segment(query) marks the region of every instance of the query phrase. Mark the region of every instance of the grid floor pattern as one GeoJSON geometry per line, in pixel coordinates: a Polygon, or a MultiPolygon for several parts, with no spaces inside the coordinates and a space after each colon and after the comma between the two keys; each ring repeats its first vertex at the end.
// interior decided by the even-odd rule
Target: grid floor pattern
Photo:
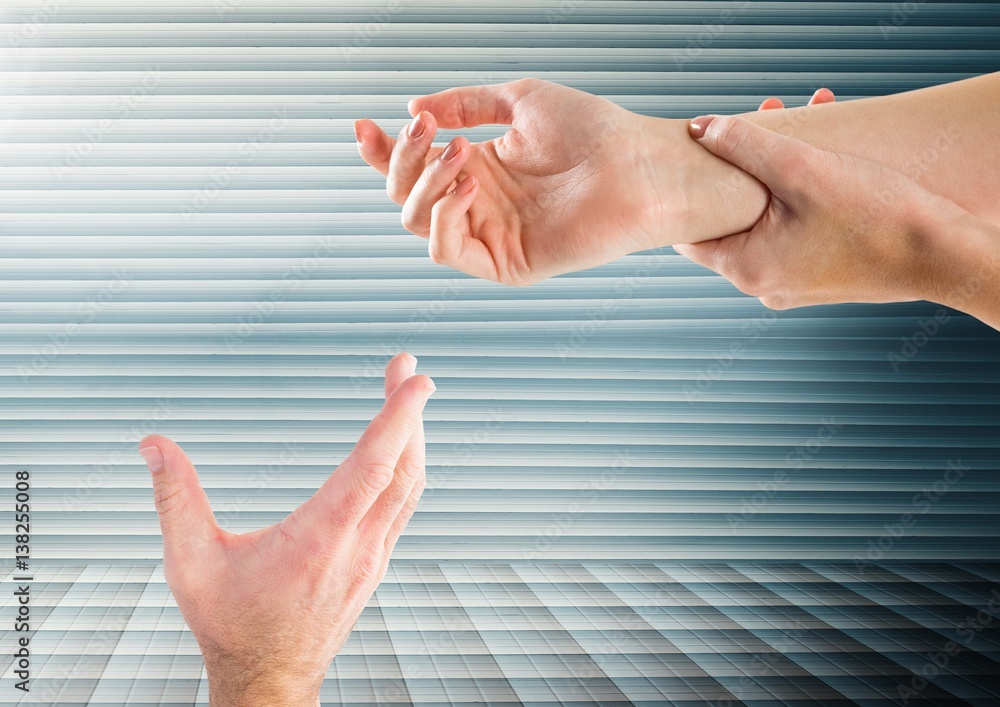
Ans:
{"type": "MultiPolygon", "coordinates": [[[[366,610],[347,644],[332,666],[321,696],[325,705],[399,704],[870,705],[1000,705],[1000,565],[904,563],[672,563],[492,564],[396,562],[366,610]]],[[[36,573],[33,588],[35,625],[32,693],[20,703],[71,705],[207,704],[207,687],[198,650],[163,582],[160,564],[48,565],[36,573]]],[[[0,699],[13,705],[13,679],[4,677],[0,699]]],[[[11,591],[4,591],[6,610],[11,611],[11,591]]],[[[11,658],[3,657],[5,676],[11,658]]]]}

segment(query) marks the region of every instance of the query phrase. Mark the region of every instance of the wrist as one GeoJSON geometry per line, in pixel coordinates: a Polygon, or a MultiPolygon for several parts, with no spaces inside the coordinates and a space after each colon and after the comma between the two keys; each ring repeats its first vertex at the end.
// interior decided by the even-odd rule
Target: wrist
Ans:
{"type": "Polygon", "coordinates": [[[655,206],[648,211],[656,214],[656,222],[649,230],[649,248],[704,241],[744,232],[753,228],[768,206],[770,196],[766,187],[749,174],[711,154],[690,137],[688,130],[689,121],[642,116],[640,145],[645,149],[639,160],[647,166],[637,176],[645,179],[651,187],[648,198],[655,206]]]}
{"type": "Polygon", "coordinates": [[[236,707],[244,705],[276,705],[300,707],[318,707],[323,675],[301,674],[293,669],[256,669],[250,666],[210,666],[206,663],[209,686],[209,698],[211,707],[236,707]]]}

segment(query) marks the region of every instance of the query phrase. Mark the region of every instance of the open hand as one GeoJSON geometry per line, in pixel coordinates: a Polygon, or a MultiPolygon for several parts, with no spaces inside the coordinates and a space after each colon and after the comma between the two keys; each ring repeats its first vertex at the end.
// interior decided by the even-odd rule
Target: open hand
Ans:
{"type": "Polygon", "coordinates": [[[427,376],[414,376],[416,360],[401,353],[386,368],[386,402],[350,454],[310,499],[278,523],[248,534],[233,534],[219,528],[193,464],[175,443],[157,434],[143,439],[139,447],[153,475],[154,497],[164,539],[164,575],[179,607],[201,648],[208,672],[211,705],[317,705],[320,687],[330,663],[347,638],[361,612],[385,572],[391,552],[415,508],[425,483],[422,409],[435,387],[427,376]]]}
{"type": "Polygon", "coordinates": [[[655,162],[647,152],[646,119],[594,95],[534,78],[504,84],[453,89],[410,101],[409,112],[416,119],[394,140],[370,120],[357,121],[356,129],[361,157],[388,178],[388,194],[403,207],[402,221],[407,230],[428,239],[431,259],[475,276],[511,285],[527,285],[554,275],[596,266],[636,251],[655,247],[662,218],[663,189],[655,162]],[[474,144],[459,136],[444,149],[431,146],[438,127],[454,129],[486,124],[511,125],[511,129],[495,140],[474,144]]]}

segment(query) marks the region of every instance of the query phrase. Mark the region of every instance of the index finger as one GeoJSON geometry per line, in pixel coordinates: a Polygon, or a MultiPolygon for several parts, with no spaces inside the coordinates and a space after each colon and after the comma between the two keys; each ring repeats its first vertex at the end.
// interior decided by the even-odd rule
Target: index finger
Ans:
{"type": "Polygon", "coordinates": [[[338,533],[355,528],[381,494],[392,482],[398,461],[421,419],[421,413],[435,386],[428,376],[418,375],[409,378],[398,386],[372,421],[348,457],[323,484],[314,495],[295,512],[297,525],[319,532],[328,529],[338,533]]]}
{"type": "Polygon", "coordinates": [[[359,152],[364,161],[385,176],[389,175],[390,160],[396,143],[395,139],[389,136],[383,129],[370,119],[362,119],[355,122],[355,133],[359,152]]]}

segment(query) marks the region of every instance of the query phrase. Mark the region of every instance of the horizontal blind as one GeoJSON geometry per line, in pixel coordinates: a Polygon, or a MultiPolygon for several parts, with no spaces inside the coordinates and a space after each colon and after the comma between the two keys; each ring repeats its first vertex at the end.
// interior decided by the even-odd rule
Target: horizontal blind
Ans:
{"type": "MultiPolygon", "coordinates": [[[[683,687],[655,676],[666,647],[634,647],[640,678],[586,682],[544,662],[532,628],[551,624],[581,641],[547,647],[556,662],[599,649],[584,620],[552,607],[596,591],[598,614],[622,603],[643,614],[658,637],[668,630],[663,589],[688,561],[997,559],[1000,501],[1000,341],[995,332],[957,312],[927,341],[920,326],[939,310],[934,304],[844,305],[774,313],[666,248],[520,290],[479,282],[430,263],[425,242],[404,232],[380,177],[357,157],[352,122],[370,116],[394,133],[407,124],[407,99],[441,89],[536,76],[603,95],[634,111],[668,118],[752,110],[770,94],[798,104],[823,84],[845,101],[954,81],[1000,68],[1000,3],[541,1],[482,2],[185,0],[161,3],[5,0],[0,26],[0,467],[33,470],[33,553],[50,573],[52,670],[86,652],[89,630],[108,625],[114,606],[130,606],[113,650],[91,677],[61,682],[58,703],[128,704],[205,700],[199,659],[162,582],[160,539],[146,471],[135,442],[151,431],[176,438],[194,460],[221,522],[233,531],[263,527],[305,500],[346,454],[380,404],[382,366],[399,349],[413,352],[439,389],[426,410],[430,487],[396,553],[395,569],[335,667],[338,701],[547,701],[545,689],[586,702],[662,701],[683,687]],[[434,613],[457,612],[483,633],[464,670],[505,676],[489,689],[446,677],[465,674],[448,659],[419,666],[419,624],[434,629],[434,613]],[[488,616],[476,609],[468,591],[513,592],[488,616]],[[540,678],[518,682],[517,656],[533,653],[540,678]],[[447,594],[422,615],[408,598],[423,591],[447,594]],[[885,544],[886,528],[913,512],[920,521],[885,544]],[[526,618],[502,641],[504,607],[526,618]],[[143,658],[158,652],[178,657],[167,665],[143,658]]],[[[690,699],[734,683],[707,677],[690,699]]],[[[473,141],[498,135],[496,127],[466,131],[473,141]]],[[[772,582],[795,582],[797,568],[772,582]]]]}

